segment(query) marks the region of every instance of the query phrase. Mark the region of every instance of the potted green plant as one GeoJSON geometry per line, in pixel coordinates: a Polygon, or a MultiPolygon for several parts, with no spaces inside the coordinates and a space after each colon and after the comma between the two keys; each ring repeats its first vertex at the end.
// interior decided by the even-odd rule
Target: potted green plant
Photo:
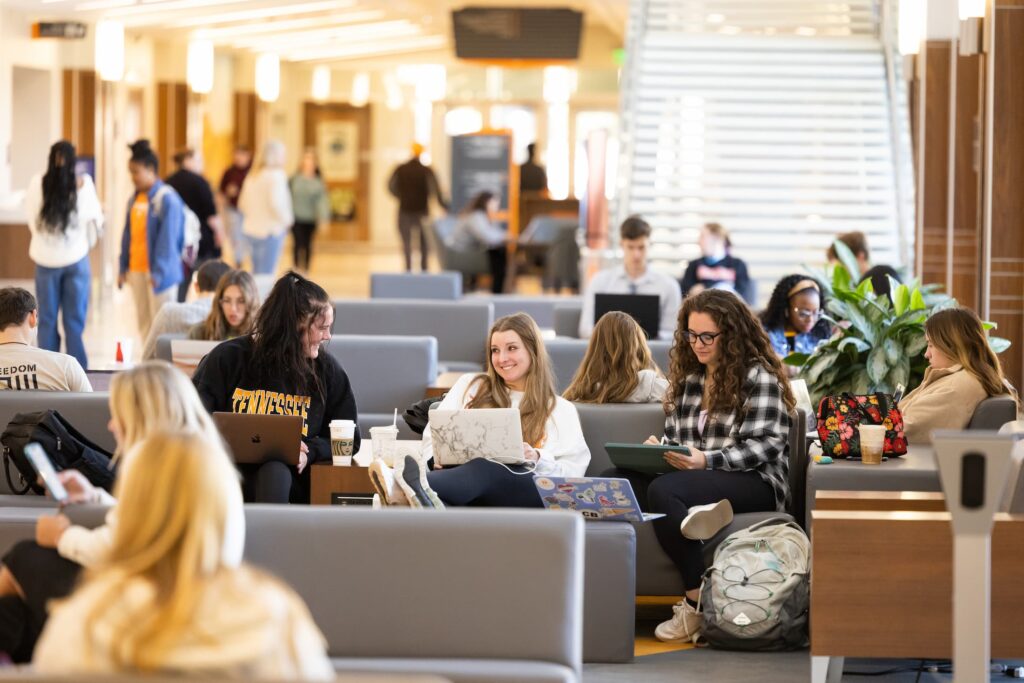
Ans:
{"type": "MultiPolygon", "coordinates": [[[[934,311],[959,305],[954,298],[937,291],[937,286],[921,286],[915,281],[902,284],[890,279],[892,297],[875,294],[870,278],[856,285],[850,274],[858,272],[855,258],[846,245],[837,241],[834,246],[841,262],[828,272],[813,273],[823,283],[827,297],[825,318],[834,325],[835,332],[830,340],[822,344],[811,354],[792,353],[783,360],[787,365],[799,367],[798,377],[805,380],[815,405],[824,396],[846,393],[861,394],[876,392],[893,393],[898,385],[903,385],[908,392],[921,383],[928,364],[924,356],[927,344],[923,324],[934,311]]],[[[990,345],[998,354],[1010,346],[1009,340],[990,336],[990,345]]],[[[986,329],[994,329],[994,324],[986,323],[986,329]]]]}

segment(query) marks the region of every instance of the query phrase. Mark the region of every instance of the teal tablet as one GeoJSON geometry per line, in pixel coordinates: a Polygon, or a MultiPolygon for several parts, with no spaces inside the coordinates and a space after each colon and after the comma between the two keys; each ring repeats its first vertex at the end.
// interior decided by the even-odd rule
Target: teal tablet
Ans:
{"type": "Polygon", "coordinates": [[[606,443],[605,448],[612,463],[619,468],[649,474],[660,474],[675,471],[664,459],[663,454],[668,451],[689,454],[689,448],[685,446],[632,444],[622,443],[606,443]]]}

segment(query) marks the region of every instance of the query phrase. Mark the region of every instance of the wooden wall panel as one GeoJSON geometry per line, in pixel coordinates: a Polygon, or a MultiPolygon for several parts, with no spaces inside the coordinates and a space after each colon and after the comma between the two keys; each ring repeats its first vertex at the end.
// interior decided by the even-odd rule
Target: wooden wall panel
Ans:
{"type": "Polygon", "coordinates": [[[1018,387],[1024,386],[1024,190],[1024,128],[1019,114],[1024,110],[1024,80],[1021,76],[1021,67],[1024,63],[1024,0],[998,0],[994,14],[993,95],[991,231],[992,258],[988,274],[991,287],[990,318],[999,325],[999,334],[1011,340],[1013,346],[1000,357],[1008,377],[1018,387]]]}
{"type": "Polygon", "coordinates": [[[919,191],[923,192],[922,213],[918,238],[921,242],[920,252],[922,257],[920,272],[925,283],[947,284],[948,236],[949,143],[951,68],[952,42],[947,40],[929,40],[925,45],[923,83],[919,83],[924,114],[923,130],[918,133],[919,144],[923,144],[923,164],[919,171],[919,191]]]}
{"type": "Polygon", "coordinates": [[[328,233],[329,237],[342,240],[368,241],[370,221],[369,165],[371,134],[371,119],[369,106],[357,107],[346,104],[328,104],[306,103],[304,109],[304,146],[316,148],[317,144],[317,130],[320,123],[331,121],[345,121],[355,123],[359,130],[359,155],[358,174],[355,182],[327,182],[328,192],[337,190],[354,192],[355,200],[355,214],[353,220],[349,221],[332,223],[328,233]]]}
{"type": "Polygon", "coordinates": [[[188,88],[185,83],[157,83],[157,137],[155,148],[161,162],[160,171],[161,175],[168,175],[173,168],[172,159],[173,154],[187,145],[188,103],[188,88]]]}
{"type": "Polygon", "coordinates": [[[980,249],[981,213],[980,209],[981,163],[980,144],[983,139],[980,107],[983,61],[980,55],[957,57],[956,82],[955,180],[953,230],[952,295],[962,304],[978,311],[980,304],[980,249]]]}
{"type": "Polygon", "coordinates": [[[257,96],[253,93],[235,93],[234,100],[234,146],[247,146],[252,152],[256,152],[256,123],[258,104],[257,96]]]}
{"type": "Polygon", "coordinates": [[[82,156],[95,156],[96,142],[96,117],[98,80],[95,72],[90,70],[81,70],[65,69],[63,73],[62,104],[62,137],[75,145],[77,153],[82,156]]]}

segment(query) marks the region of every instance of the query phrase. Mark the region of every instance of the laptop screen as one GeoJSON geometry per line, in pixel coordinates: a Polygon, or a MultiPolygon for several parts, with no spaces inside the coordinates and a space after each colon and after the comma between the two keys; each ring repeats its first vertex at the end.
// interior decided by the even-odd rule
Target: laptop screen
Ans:
{"type": "Polygon", "coordinates": [[[631,316],[642,328],[649,339],[657,339],[660,325],[660,299],[659,295],[639,294],[619,294],[597,293],[595,297],[594,320],[595,325],[604,314],[613,311],[621,311],[631,316]]]}

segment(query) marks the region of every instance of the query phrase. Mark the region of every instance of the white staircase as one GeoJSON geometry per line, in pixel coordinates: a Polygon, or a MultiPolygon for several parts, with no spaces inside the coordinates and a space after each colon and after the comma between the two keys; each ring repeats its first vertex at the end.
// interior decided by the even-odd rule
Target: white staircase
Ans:
{"type": "Polygon", "coordinates": [[[900,85],[899,78],[887,79],[887,58],[882,41],[881,10],[874,0],[850,0],[840,3],[805,0],[632,0],[623,96],[622,166],[615,213],[619,220],[632,213],[642,214],[654,226],[653,255],[656,268],[680,276],[685,262],[700,255],[696,242],[702,223],[720,221],[733,235],[733,253],[747,262],[763,303],[779,277],[822,262],[835,234],[859,229],[868,235],[874,262],[902,266],[911,251],[905,213],[912,202],[901,201],[898,179],[903,160],[899,157],[904,129],[893,135],[893,101],[905,121],[906,100],[891,96],[890,84],[900,85]]]}

